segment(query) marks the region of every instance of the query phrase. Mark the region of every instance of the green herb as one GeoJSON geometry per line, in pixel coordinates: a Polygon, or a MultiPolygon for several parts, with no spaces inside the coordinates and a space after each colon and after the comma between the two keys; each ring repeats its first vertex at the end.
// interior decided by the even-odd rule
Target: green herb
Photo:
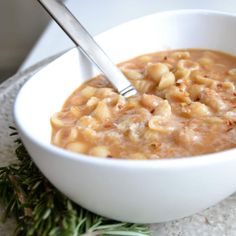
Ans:
{"type": "MultiPolygon", "coordinates": [[[[16,151],[17,162],[8,166],[0,168],[0,198],[4,206],[6,206],[3,220],[12,214],[15,216],[17,222],[16,233],[17,236],[90,236],[105,235],[146,236],[151,234],[147,225],[119,222],[102,217],[92,213],[77,205],[51,185],[34,164],[20,139],[16,139],[17,146],[16,151]]],[[[17,135],[17,131],[12,127],[13,131],[12,135],[17,135]]]]}

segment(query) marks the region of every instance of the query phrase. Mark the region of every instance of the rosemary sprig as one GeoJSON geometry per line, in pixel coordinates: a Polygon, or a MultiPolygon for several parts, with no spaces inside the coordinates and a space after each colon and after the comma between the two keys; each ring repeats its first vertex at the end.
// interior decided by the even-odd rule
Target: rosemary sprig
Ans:
{"type": "MultiPolygon", "coordinates": [[[[34,164],[20,139],[16,139],[17,146],[16,151],[17,162],[8,166],[0,168],[0,198],[5,208],[5,213],[2,219],[5,219],[12,214],[15,216],[17,223],[15,234],[18,236],[96,236],[101,235],[105,236],[109,235],[140,236],[147,236],[151,234],[147,225],[119,222],[102,217],[92,213],[77,205],[60,192],[54,187],[48,181],[34,164]]],[[[17,135],[15,128],[10,127],[13,131],[12,135],[17,135]]]]}

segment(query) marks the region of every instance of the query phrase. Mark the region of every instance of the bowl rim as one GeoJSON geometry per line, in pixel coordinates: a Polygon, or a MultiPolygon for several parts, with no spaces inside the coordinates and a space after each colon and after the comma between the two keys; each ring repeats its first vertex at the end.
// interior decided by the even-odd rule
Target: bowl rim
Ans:
{"type": "MultiPolygon", "coordinates": [[[[16,97],[13,108],[13,114],[16,125],[19,130],[20,137],[27,137],[34,145],[38,146],[44,150],[55,155],[59,158],[66,158],[70,160],[82,162],[88,164],[92,164],[100,166],[134,168],[162,169],[165,168],[172,169],[179,168],[183,168],[189,166],[193,166],[212,165],[212,163],[220,163],[228,161],[235,160],[234,156],[236,152],[236,148],[229,149],[218,152],[213,153],[194,156],[179,157],[173,158],[167,158],[151,160],[150,159],[144,160],[121,159],[105,158],[97,157],[80,153],[75,153],[56,146],[50,143],[45,143],[37,140],[22,126],[17,114],[18,113],[17,108],[18,98],[20,95],[22,90],[21,88],[16,97]]],[[[171,10],[159,12],[154,13],[137,18],[123,23],[113,27],[95,36],[95,39],[99,39],[105,35],[108,31],[116,30],[117,27],[122,27],[127,24],[131,24],[138,21],[142,21],[143,19],[157,16],[186,15],[211,15],[228,17],[232,18],[236,18],[236,13],[227,12],[214,10],[200,9],[179,9],[175,10],[171,10]]],[[[58,58],[78,48],[74,47],[66,51],[58,58]]],[[[57,58],[46,65],[46,66],[54,62],[57,58]]],[[[39,73],[43,68],[41,68],[41,69],[35,73],[39,73]]],[[[34,77],[34,73],[30,78],[34,77]]],[[[34,156],[31,157],[34,159],[34,156]]]]}
{"type": "Polygon", "coordinates": [[[138,21],[142,21],[143,19],[155,17],[156,15],[160,16],[181,15],[191,15],[195,14],[208,15],[214,15],[228,17],[236,17],[236,12],[230,12],[217,10],[203,9],[200,8],[196,9],[188,8],[186,9],[181,9],[169,10],[165,10],[160,12],[156,12],[139,17],[129,20],[110,28],[94,36],[95,39],[99,39],[100,37],[104,37],[102,36],[108,32],[106,31],[111,31],[115,30],[119,27],[123,27],[127,24],[131,24],[136,22],[138,21]]]}

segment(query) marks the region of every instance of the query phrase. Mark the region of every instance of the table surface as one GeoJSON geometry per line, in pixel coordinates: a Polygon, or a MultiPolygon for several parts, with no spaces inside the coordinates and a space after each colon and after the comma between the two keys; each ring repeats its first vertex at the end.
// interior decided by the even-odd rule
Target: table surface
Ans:
{"type": "MultiPolygon", "coordinates": [[[[236,0],[199,0],[195,1],[187,0],[113,0],[99,0],[99,2],[94,0],[66,0],[67,7],[68,7],[88,30],[93,35],[100,33],[112,27],[127,21],[133,19],[146,15],[161,11],[180,9],[208,9],[232,12],[236,12],[236,0]]],[[[52,21],[45,30],[28,56],[25,60],[20,69],[23,70],[47,57],[58,53],[74,46],[70,40],[58,26],[52,21]]]]}

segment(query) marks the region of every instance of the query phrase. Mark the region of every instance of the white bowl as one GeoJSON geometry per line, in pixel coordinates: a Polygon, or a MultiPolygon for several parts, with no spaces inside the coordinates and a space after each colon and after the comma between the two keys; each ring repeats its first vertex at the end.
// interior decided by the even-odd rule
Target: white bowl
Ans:
{"type": "MultiPolygon", "coordinates": [[[[51,145],[50,141],[51,135],[50,118],[54,112],[59,111],[66,98],[83,82],[98,72],[88,60],[76,48],[69,51],[48,65],[36,74],[23,86],[16,99],[14,110],[14,117],[24,143],[36,164],[47,178],[60,190],[70,198],[82,206],[98,214],[122,221],[148,223],[167,221],[187,216],[202,210],[224,199],[236,190],[236,153],[235,149],[202,156],[172,159],[139,161],[102,159],[69,152],[51,145]]],[[[204,48],[220,50],[236,55],[236,16],[231,14],[200,10],[183,10],[159,13],[132,21],[112,29],[96,37],[96,39],[111,58],[116,62],[120,62],[141,54],[167,49],[184,48],[204,48]]]]}

